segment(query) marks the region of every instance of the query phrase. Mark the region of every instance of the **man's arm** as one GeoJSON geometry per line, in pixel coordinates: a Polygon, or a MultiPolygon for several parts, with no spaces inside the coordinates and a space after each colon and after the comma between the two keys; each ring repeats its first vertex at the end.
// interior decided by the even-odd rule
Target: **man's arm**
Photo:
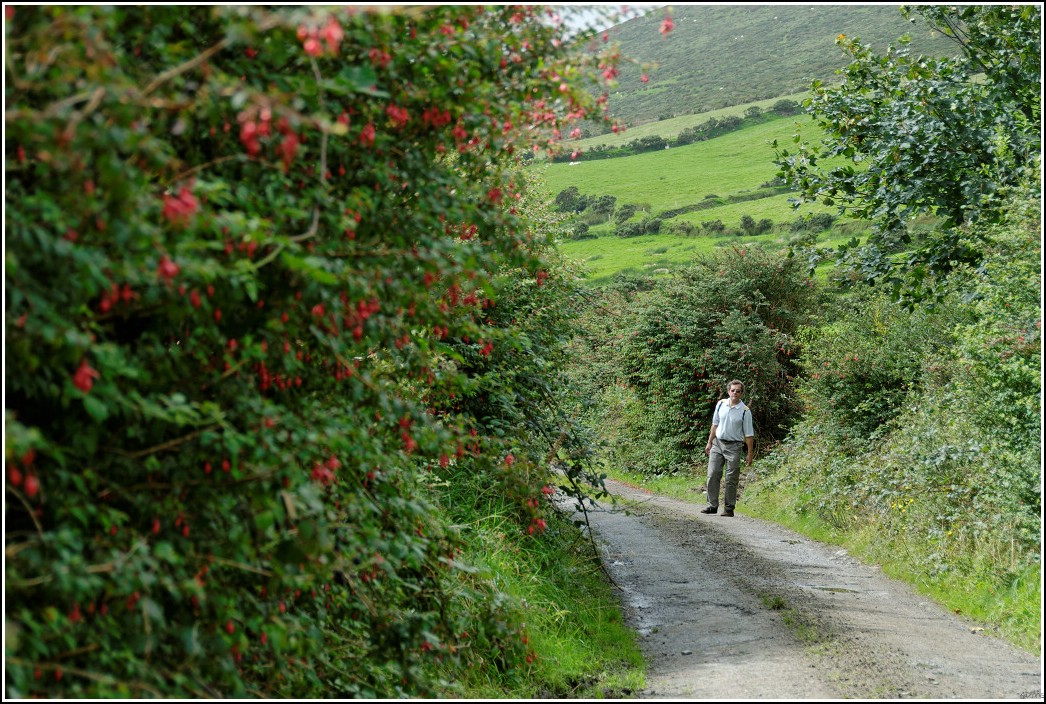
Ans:
{"type": "Polygon", "coordinates": [[[717,429],[717,425],[712,425],[709,436],[706,446],[705,451],[706,455],[710,455],[711,448],[713,439],[715,438],[716,431],[717,429]]]}
{"type": "Polygon", "coordinates": [[[754,447],[754,436],[745,436],[745,442],[747,446],[747,452],[746,465],[750,467],[752,463],[753,459],[754,447]]]}

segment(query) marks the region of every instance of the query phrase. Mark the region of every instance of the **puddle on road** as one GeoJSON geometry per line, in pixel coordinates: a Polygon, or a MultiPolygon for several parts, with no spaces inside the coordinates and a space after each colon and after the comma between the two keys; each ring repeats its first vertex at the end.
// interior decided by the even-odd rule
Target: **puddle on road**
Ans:
{"type": "Polygon", "coordinates": [[[812,585],[806,585],[807,588],[837,593],[861,593],[857,590],[840,587],[812,585]]]}

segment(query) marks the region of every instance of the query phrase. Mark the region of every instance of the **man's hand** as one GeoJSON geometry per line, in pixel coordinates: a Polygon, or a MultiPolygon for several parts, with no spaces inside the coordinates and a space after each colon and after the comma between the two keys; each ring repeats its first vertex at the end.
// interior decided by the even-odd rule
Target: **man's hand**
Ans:
{"type": "Polygon", "coordinates": [[[705,450],[705,454],[709,456],[710,456],[711,446],[711,441],[709,441],[706,445],[705,450]]]}

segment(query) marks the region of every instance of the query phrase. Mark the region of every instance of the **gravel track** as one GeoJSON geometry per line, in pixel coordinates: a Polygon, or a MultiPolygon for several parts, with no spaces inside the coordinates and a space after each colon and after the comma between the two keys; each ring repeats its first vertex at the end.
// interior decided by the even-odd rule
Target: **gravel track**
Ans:
{"type": "Polygon", "coordinates": [[[777,525],[738,514],[732,518],[699,514],[703,504],[686,503],[607,479],[607,489],[625,501],[616,508],[605,502],[587,515],[608,572],[619,588],[626,621],[638,632],[650,665],[643,698],[702,699],[1043,699],[1042,659],[1012,646],[885,575],[875,567],[862,564],[839,549],[820,544],[777,525]]]}

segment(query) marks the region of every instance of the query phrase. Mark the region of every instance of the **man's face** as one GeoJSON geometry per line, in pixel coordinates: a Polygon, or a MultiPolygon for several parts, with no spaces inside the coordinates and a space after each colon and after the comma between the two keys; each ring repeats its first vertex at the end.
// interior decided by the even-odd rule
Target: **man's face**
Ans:
{"type": "Polygon", "coordinates": [[[740,400],[743,390],[741,386],[737,385],[729,386],[728,392],[729,396],[732,401],[740,400]]]}

